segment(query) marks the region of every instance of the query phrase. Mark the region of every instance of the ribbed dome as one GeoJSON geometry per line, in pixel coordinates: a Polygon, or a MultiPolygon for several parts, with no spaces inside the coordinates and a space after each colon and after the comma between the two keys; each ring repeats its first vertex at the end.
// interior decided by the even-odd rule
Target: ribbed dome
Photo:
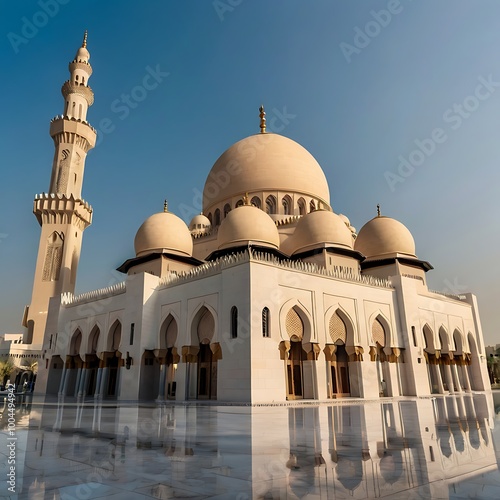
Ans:
{"type": "Polygon", "coordinates": [[[289,255],[319,247],[335,246],[349,249],[353,249],[353,237],[344,220],[338,215],[330,211],[324,210],[317,210],[302,217],[298,223],[294,233],[282,244],[282,251],[289,255]]]}
{"type": "Polygon", "coordinates": [[[178,217],[172,213],[168,212],[161,212],[151,216],[142,224],[137,233],[134,241],[135,251],[137,257],[151,253],[160,252],[167,252],[181,255],[192,256],[193,244],[191,235],[185,223],[178,217]]]}
{"type": "Polygon", "coordinates": [[[277,249],[280,243],[279,234],[276,226],[272,219],[263,211],[253,206],[247,205],[243,205],[229,212],[219,228],[217,241],[219,250],[252,243],[257,245],[266,246],[277,249]]]}
{"type": "Polygon", "coordinates": [[[396,220],[385,216],[377,216],[365,224],[361,229],[355,241],[354,249],[360,252],[367,257],[382,256],[392,254],[404,254],[412,257],[416,257],[415,250],[415,243],[413,237],[408,229],[403,224],[396,220]]]}
{"type": "Polygon", "coordinates": [[[206,214],[216,205],[237,196],[242,196],[246,193],[252,194],[260,191],[281,191],[286,193],[310,196],[319,200],[329,206],[329,188],[324,174],[320,166],[313,156],[304,148],[293,140],[277,134],[265,133],[250,136],[236,143],[224,152],[215,163],[208,176],[204,187],[203,198],[203,210],[206,214]]]}

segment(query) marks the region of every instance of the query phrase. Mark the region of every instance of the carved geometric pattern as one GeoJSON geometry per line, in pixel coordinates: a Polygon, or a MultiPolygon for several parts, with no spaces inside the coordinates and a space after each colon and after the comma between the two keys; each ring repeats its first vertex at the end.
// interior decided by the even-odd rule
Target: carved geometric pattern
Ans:
{"type": "Polygon", "coordinates": [[[65,148],[62,152],[62,158],[59,163],[59,167],[57,180],[56,187],[56,193],[65,193],[67,189],[68,184],[69,170],[70,163],[69,156],[69,150],[65,148]]]}
{"type": "Polygon", "coordinates": [[[200,342],[206,339],[211,340],[213,336],[215,328],[215,323],[214,319],[212,315],[208,309],[206,309],[199,321],[197,329],[198,337],[200,342]]]}
{"type": "Polygon", "coordinates": [[[286,320],[285,322],[286,326],[286,330],[290,338],[294,336],[300,338],[298,339],[303,339],[304,328],[302,320],[299,315],[293,307],[288,312],[286,316],[286,320]]]}
{"type": "Polygon", "coordinates": [[[385,347],[385,331],[383,326],[378,319],[375,319],[372,326],[372,335],[374,342],[379,344],[380,346],[385,347]]]}
{"type": "Polygon", "coordinates": [[[42,272],[42,281],[55,281],[59,279],[59,275],[62,262],[62,258],[63,242],[61,236],[55,232],[49,236],[46,251],[44,266],[42,272]]]}
{"type": "Polygon", "coordinates": [[[336,343],[338,341],[342,341],[345,345],[347,336],[347,331],[346,326],[344,322],[336,311],[331,318],[329,324],[329,332],[333,343],[336,343]]]}

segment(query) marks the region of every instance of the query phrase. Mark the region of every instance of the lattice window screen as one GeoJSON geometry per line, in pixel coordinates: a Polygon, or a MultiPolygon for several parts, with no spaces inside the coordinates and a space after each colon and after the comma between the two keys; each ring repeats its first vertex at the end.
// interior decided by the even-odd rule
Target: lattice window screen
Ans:
{"type": "Polygon", "coordinates": [[[304,331],[303,323],[300,317],[296,311],[292,307],[287,314],[286,319],[286,328],[287,332],[290,337],[295,336],[302,339],[304,331]]]}
{"type": "Polygon", "coordinates": [[[200,342],[205,339],[211,340],[213,336],[215,328],[215,324],[214,319],[211,313],[207,310],[206,310],[200,320],[198,326],[197,331],[200,342]]]}
{"type": "Polygon", "coordinates": [[[340,316],[336,312],[331,318],[329,324],[329,331],[333,344],[340,340],[345,344],[346,343],[347,333],[346,325],[340,316]]]}
{"type": "Polygon", "coordinates": [[[378,319],[375,319],[372,326],[372,335],[373,339],[375,342],[380,344],[380,346],[385,347],[385,331],[383,326],[378,319]]]}

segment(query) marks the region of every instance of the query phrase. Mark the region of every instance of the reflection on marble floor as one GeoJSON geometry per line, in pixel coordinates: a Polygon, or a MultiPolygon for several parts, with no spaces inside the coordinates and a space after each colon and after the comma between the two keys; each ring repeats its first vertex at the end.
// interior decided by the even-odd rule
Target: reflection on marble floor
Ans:
{"type": "MultiPolygon", "coordinates": [[[[140,406],[121,403],[50,404],[19,407],[17,417],[17,456],[18,470],[16,490],[19,499],[77,499],[100,498],[132,499],[151,498],[277,498],[351,498],[360,499],[383,498],[500,498],[500,475],[498,467],[500,436],[494,426],[495,416],[491,395],[470,394],[459,396],[371,401],[346,400],[322,405],[271,406],[175,405],[140,406]]],[[[5,446],[2,446],[1,475],[6,478],[5,446]]],[[[0,497],[9,498],[6,483],[0,483],[0,497]]],[[[0,440],[6,441],[5,429],[0,440]]]]}

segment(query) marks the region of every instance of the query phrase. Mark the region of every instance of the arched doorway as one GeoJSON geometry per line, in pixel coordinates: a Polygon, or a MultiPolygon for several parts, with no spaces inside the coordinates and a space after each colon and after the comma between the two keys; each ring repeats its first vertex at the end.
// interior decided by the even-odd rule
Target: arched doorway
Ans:
{"type": "Polygon", "coordinates": [[[290,340],[281,342],[280,347],[281,355],[285,362],[286,392],[287,399],[291,400],[307,398],[312,399],[316,397],[315,376],[315,363],[319,349],[316,344],[304,343],[310,336],[310,326],[306,315],[299,307],[295,306],[289,309],[284,318],[285,330],[290,340]]]}
{"type": "Polygon", "coordinates": [[[176,320],[171,313],[164,320],[160,329],[160,349],[155,351],[159,364],[159,370],[154,370],[154,377],[159,380],[157,396],[159,400],[168,399],[175,399],[176,395],[176,377],[177,365],[180,359],[175,344],[177,339],[178,329],[178,325],[176,320]]]}
{"type": "Polygon", "coordinates": [[[372,322],[372,338],[375,345],[375,349],[372,348],[372,358],[376,363],[379,392],[380,397],[385,397],[389,396],[388,385],[390,381],[390,374],[388,364],[388,356],[386,352],[389,343],[386,330],[379,316],[372,322]]]}
{"type": "Polygon", "coordinates": [[[348,365],[349,358],[346,350],[347,336],[347,328],[346,324],[337,311],[330,317],[329,326],[329,332],[332,343],[330,346],[330,356],[327,357],[329,369],[328,371],[329,389],[329,397],[334,398],[350,396],[349,363],[348,365]]]}
{"type": "Polygon", "coordinates": [[[426,360],[430,390],[431,394],[443,393],[444,390],[438,365],[437,355],[441,353],[435,349],[434,339],[434,335],[430,327],[426,324],[423,328],[424,348],[424,355],[426,360]]]}
{"type": "Polygon", "coordinates": [[[121,340],[122,324],[117,320],[112,326],[108,334],[107,350],[104,354],[104,365],[103,382],[101,394],[105,397],[113,398],[118,396],[119,387],[119,369],[121,365],[121,354],[119,351],[121,340]]]}
{"type": "Polygon", "coordinates": [[[213,314],[206,306],[202,306],[194,316],[191,326],[191,330],[192,346],[183,346],[182,352],[183,360],[187,365],[187,378],[186,382],[188,399],[217,399],[217,361],[223,357],[219,343],[212,342],[215,335],[215,318],[213,314]]]}
{"type": "Polygon", "coordinates": [[[100,362],[97,356],[97,352],[100,334],[100,329],[96,324],[89,335],[88,353],[85,357],[85,362],[84,367],[86,370],[83,395],[94,395],[96,392],[96,384],[98,371],[100,362]]]}

